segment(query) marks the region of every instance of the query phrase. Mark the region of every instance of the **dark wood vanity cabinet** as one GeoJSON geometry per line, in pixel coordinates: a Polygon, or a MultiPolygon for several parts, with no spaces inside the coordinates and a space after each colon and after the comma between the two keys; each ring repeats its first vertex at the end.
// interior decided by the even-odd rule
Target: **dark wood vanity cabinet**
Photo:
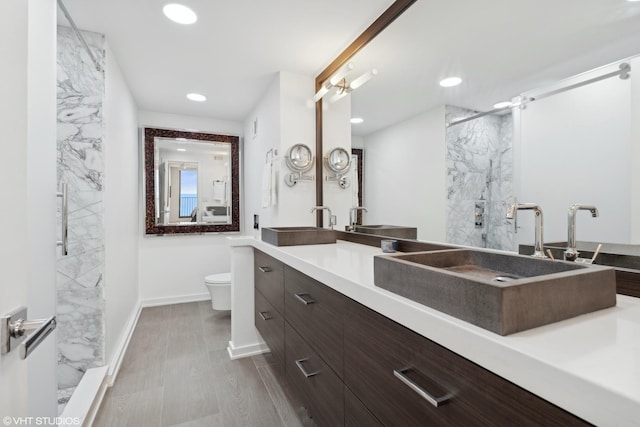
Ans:
{"type": "Polygon", "coordinates": [[[348,307],[349,319],[345,324],[345,352],[344,383],[385,426],[422,426],[426,425],[443,426],[585,426],[589,424],[565,411],[458,355],[379,314],[353,301],[348,307]]]}
{"type": "Polygon", "coordinates": [[[285,265],[285,318],[291,325],[326,362],[341,379],[343,374],[343,324],[344,308],[347,298],[319,282],[285,265]]]}
{"type": "Polygon", "coordinates": [[[255,287],[273,306],[280,313],[284,314],[284,264],[276,259],[257,250],[254,250],[254,277],[255,287]]]}
{"type": "Polygon", "coordinates": [[[274,359],[319,426],[403,426],[588,426],[586,422],[376,312],[371,310],[296,270],[255,249],[255,324],[271,351],[274,359]]]}

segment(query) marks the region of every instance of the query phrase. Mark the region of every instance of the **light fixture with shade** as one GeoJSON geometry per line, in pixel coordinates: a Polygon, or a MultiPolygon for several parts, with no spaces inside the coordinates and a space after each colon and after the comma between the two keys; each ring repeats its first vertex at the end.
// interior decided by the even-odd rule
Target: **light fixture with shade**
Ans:
{"type": "Polygon", "coordinates": [[[179,4],[171,3],[173,4],[166,4],[163,8],[163,12],[167,18],[177,23],[187,25],[195,23],[197,20],[197,16],[195,12],[191,9],[186,6],[179,4]]]}
{"type": "Polygon", "coordinates": [[[348,73],[352,71],[354,67],[353,63],[349,62],[340,69],[332,76],[328,80],[323,83],[321,87],[316,93],[313,98],[313,102],[317,102],[328,93],[330,89],[337,85],[348,73]]]}
{"type": "Polygon", "coordinates": [[[368,71],[355,79],[350,83],[346,82],[346,78],[344,78],[334,85],[337,89],[336,93],[330,100],[330,102],[334,102],[340,99],[366,83],[379,73],[375,68],[368,71]]]}

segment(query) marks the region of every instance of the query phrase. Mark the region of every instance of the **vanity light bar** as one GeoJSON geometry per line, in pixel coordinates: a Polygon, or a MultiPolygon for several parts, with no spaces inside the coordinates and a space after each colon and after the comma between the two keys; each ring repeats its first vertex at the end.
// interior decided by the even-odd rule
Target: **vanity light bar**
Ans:
{"type": "Polygon", "coordinates": [[[339,83],[348,73],[352,71],[354,67],[353,63],[349,62],[339,70],[331,77],[327,80],[313,97],[313,102],[318,102],[325,95],[329,92],[329,90],[339,83]]]}

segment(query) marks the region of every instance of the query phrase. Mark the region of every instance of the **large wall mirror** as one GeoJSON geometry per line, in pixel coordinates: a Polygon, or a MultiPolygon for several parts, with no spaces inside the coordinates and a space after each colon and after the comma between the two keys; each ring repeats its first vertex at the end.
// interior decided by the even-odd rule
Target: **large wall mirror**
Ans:
{"type": "Polygon", "coordinates": [[[239,137],[206,133],[152,128],[144,128],[146,218],[145,222],[146,234],[174,234],[239,231],[239,137]]]}
{"type": "MultiPolygon", "coordinates": [[[[317,106],[317,152],[325,153],[331,126],[340,127],[352,117],[361,117],[365,122],[351,125],[350,139],[341,145],[363,150],[364,167],[362,203],[367,209],[363,223],[418,227],[418,239],[514,251],[520,244],[534,241],[534,219],[522,212],[516,223],[505,218],[506,206],[514,201],[538,203],[543,210],[546,242],[567,240],[567,209],[574,203],[597,205],[601,216],[577,215],[578,240],[618,243],[639,243],[639,196],[630,190],[632,183],[640,180],[632,165],[639,160],[640,128],[633,117],[640,113],[640,59],[640,3],[617,0],[520,1],[490,0],[479,2],[456,0],[397,0],[384,15],[316,78],[316,90],[342,65],[351,62],[354,68],[347,81],[375,68],[379,73],[366,84],[335,101],[329,93],[317,106]],[[463,79],[458,87],[441,88],[438,81],[453,75],[463,79]],[[341,103],[350,103],[348,114],[340,118],[341,103]],[[508,107],[493,107],[500,101],[512,102],[508,107]]],[[[318,179],[318,201],[334,209],[338,202],[318,179]]]]}

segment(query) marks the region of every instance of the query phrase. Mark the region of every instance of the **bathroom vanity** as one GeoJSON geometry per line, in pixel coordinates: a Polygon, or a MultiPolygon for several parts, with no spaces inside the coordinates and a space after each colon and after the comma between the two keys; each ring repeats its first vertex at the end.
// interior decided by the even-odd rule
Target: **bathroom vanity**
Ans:
{"type": "MultiPolygon", "coordinates": [[[[339,240],[336,244],[276,247],[252,238],[230,239],[234,254],[234,292],[243,292],[244,297],[253,292],[256,304],[250,320],[260,332],[278,365],[319,425],[590,425],[638,425],[640,417],[640,300],[619,294],[616,306],[508,336],[501,336],[374,286],[373,270],[374,256],[382,254],[379,248],[339,240]]],[[[240,331],[241,319],[232,318],[231,354],[234,344],[248,344],[233,333],[240,331]]]]}

